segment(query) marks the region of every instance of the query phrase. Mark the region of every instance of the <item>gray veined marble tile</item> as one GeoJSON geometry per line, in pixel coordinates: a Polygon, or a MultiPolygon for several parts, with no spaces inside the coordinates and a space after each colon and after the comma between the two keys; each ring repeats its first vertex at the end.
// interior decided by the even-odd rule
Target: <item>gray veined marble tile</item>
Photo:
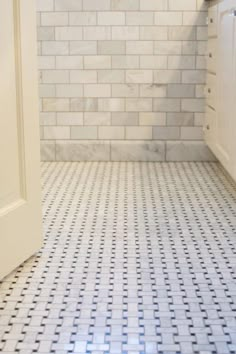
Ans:
{"type": "Polygon", "coordinates": [[[209,149],[204,142],[196,142],[190,141],[188,142],[175,141],[171,142],[167,142],[166,149],[166,160],[169,161],[216,161],[215,157],[209,149]]]}
{"type": "Polygon", "coordinates": [[[56,146],[56,160],[59,161],[110,161],[110,143],[108,142],[99,141],[95,140],[91,141],[85,140],[83,141],[78,140],[74,141],[57,141],[56,146]]]}
{"type": "Polygon", "coordinates": [[[165,161],[165,142],[151,141],[144,142],[142,141],[120,141],[118,142],[111,142],[111,160],[114,161],[165,161]]]}
{"type": "Polygon", "coordinates": [[[40,147],[41,157],[41,161],[55,161],[55,141],[53,141],[41,140],[40,147]]]}

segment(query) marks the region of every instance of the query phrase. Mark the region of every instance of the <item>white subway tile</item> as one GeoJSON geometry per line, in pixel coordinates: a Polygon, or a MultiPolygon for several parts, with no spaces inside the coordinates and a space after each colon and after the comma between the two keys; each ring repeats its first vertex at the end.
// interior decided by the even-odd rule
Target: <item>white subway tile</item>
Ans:
{"type": "Polygon", "coordinates": [[[125,71],[123,70],[116,70],[112,69],[114,70],[99,70],[98,73],[98,82],[101,83],[121,83],[125,82],[125,71]]]}
{"type": "Polygon", "coordinates": [[[101,55],[113,55],[118,54],[120,55],[125,54],[126,48],[125,41],[114,40],[110,41],[111,40],[107,40],[105,41],[98,41],[98,54],[101,55]]]}
{"type": "Polygon", "coordinates": [[[59,69],[82,69],[83,67],[83,57],[81,56],[57,56],[56,59],[56,68],[59,69]]]}
{"type": "Polygon", "coordinates": [[[138,97],[139,95],[139,85],[137,84],[113,84],[112,87],[112,96],[115,97],[138,97]]]}
{"type": "Polygon", "coordinates": [[[128,126],[124,129],[126,129],[126,139],[129,140],[151,140],[152,138],[152,127],[146,126],[148,127],[143,126],[137,127],[139,126],[134,126],[130,127],[128,126]]]}
{"type": "Polygon", "coordinates": [[[139,38],[139,27],[137,26],[113,26],[112,29],[112,39],[115,40],[138,40],[139,38]]]}
{"type": "Polygon", "coordinates": [[[84,125],[90,126],[102,126],[111,125],[111,113],[109,112],[86,112],[84,115],[84,125]]]}
{"type": "Polygon", "coordinates": [[[71,139],[79,139],[83,140],[92,139],[97,139],[97,127],[95,126],[72,126],[71,129],[71,139]]]}
{"type": "Polygon", "coordinates": [[[77,11],[82,9],[82,0],[54,0],[55,2],[55,11],[77,11]]]}
{"type": "Polygon", "coordinates": [[[69,54],[69,45],[67,41],[45,41],[43,42],[42,43],[42,55],[65,55],[69,54]]]}
{"type": "Polygon", "coordinates": [[[70,55],[90,55],[97,54],[97,42],[95,41],[87,41],[84,40],[80,41],[70,41],[69,45],[70,47],[70,55]]]}
{"type": "Polygon", "coordinates": [[[140,29],[140,39],[143,40],[167,40],[168,38],[168,27],[160,26],[141,26],[140,29]]]}
{"type": "Polygon", "coordinates": [[[84,59],[84,68],[87,69],[110,69],[111,67],[111,57],[109,56],[104,56],[100,55],[102,56],[85,56],[84,59]]]}
{"type": "Polygon", "coordinates": [[[70,12],[69,15],[69,25],[72,26],[93,26],[97,24],[97,19],[96,12],[88,12],[84,11],[86,12],[70,12]]]}
{"type": "Polygon", "coordinates": [[[100,11],[110,10],[110,0],[98,0],[100,1],[94,0],[83,0],[83,10],[87,10],[100,11]]]}
{"type": "Polygon", "coordinates": [[[112,10],[125,11],[132,11],[139,10],[139,0],[111,0],[111,6],[112,10]]]}
{"type": "Polygon", "coordinates": [[[60,98],[67,97],[83,97],[83,85],[79,84],[62,84],[58,85],[57,83],[56,88],[56,97],[62,97],[60,98]]]}
{"type": "Polygon", "coordinates": [[[108,26],[88,26],[83,28],[84,38],[86,40],[110,40],[111,38],[111,28],[108,26]]]}
{"type": "Polygon", "coordinates": [[[128,55],[133,54],[138,54],[142,55],[149,54],[153,54],[153,41],[127,41],[126,44],[126,52],[128,55]]]}
{"type": "Polygon", "coordinates": [[[153,74],[152,70],[127,70],[126,73],[126,82],[129,83],[152,83],[153,81],[153,74]]]}
{"type": "Polygon", "coordinates": [[[70,72],[70,82],[73,83],[96,83],[97,81],[97,71],[95,70],[74,70],[70,72]]]}
{"type": "Polygon", "coordinates": [[[82,38],[82,27],[56,27],[55,30],[55,36],[56,40],[77,40],[81,40],[82,38]]]}
{"type": "Polygon", "coordinates": [[[140,12],[127,12],[126,15],[126,24],[129,25],[139,25],[137,26],[144,25],[142,26],[146,25],[148,26],[153,25],[154,17],[153,12],[144,12],[138,11],[140,12]]]}
{"type": "Polygon", "coordinates": [[[140,9],[143,10],[149,10],[153,11],[157,10],[167,10],[168,8],[168,0],[140,0],[140,9]]]}
{"type": "Polygon", "coordinates": [[[166,113],[162,112],[141,112],[139,115],[139,122],[140,126],[165,126],[166,124],[166,113]]]}
{"type": "Polygon", "coordinates": [[[196,0],[169,0],[169,10],[174,11],[189,11],[193,10],[193,11],[197,9],[196,4],[196,0]]]}
{"type": "Polygon", "coordinates": [[[111,95],[111,85],[107,84],[85,84],[84,87],[84,96],[87,97],[110,97],[111,95]]]}
{"type": "Polygon", "coordinates": [[[109,126],[111,127],[105,126],[101,126],[99,127],[98,128],[98,135],[99,139],[106,140],[120,140],[125,138],[125,131],[124,127],[120,126],[109,126]]]}
{"type": "Polygon", "coordinates": [[[139,56],[131,55],[119,55],[115,56],[112,56],[112,68],[117,69],[135,69],[139,68],[139,56]]]}
{"type": "Polygon", "coordinates": [[[41,25],[46,26],[64,26],[68,25],[68,13],[66,12],[43,12],[45,13],[41,13],[41,25]]]}
{"type": "Polygon", "coordinates": [[[183,21],[183,17],[182,12],[172,11],[174,12],[168,11],[164,12],[156,12],[155,15],[155,25],[162,26],[178,26],[182,25],[183,21]]]}
{"type": "Polygon", "coordinates": [[[126,111],[129,112],[147,112],[152,111],[152,99],[150,98],[126,98],[126,111]]]}
{"type": "Polygon", "coordinates": [[[57,118],[56,118],[58,127],[59,126],[70,126],[83,125],[83,113],[81,112],[63,112],[61,113],[57,113],[57,118]]]}
{"type": "Polygon", "coordinates": [[[125,25],[125,14],[124,12],[120,12],[114,11],[116,12],[105,11],[107,12],[99,12],[97,13],[98,21],[98,25],[101,26],[110,25],[108,26],[125,25]]]}
{"type": "Polygon", "coordinates": [[[64,140],[66,139],[70,139],[70,129],[69,127],[55,126],[47,126],[45,127],[44,128],[44,138],[48,140],[52,139],[53,140],[60,139],[64,140]]]}
{"type": "Polygon", "coordinates": [[[101,112],[123,112],[125,109],[125,100],[121,98],[102,98],[98,100],[98,110],[101,112]]]}

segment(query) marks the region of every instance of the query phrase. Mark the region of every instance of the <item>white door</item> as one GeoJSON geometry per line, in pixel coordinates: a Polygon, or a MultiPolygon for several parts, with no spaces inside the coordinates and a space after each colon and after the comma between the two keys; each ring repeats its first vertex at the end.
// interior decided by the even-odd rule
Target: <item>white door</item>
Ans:
{"type": "Polygon", "coordinates": [[[40,186],[39,135],[38,118],[38,104],[36,46],[36,14],[34,6],[35,1],[30,0],[0,0],[0,280],[41,248],[42,242],[41,219],[40,186]]]}
{"type": "Polygon", "coordinates": [[[219,33],[217,54],[218,60],[217,70],[218,80],[217,100],[218,104],[217,109],[216,145],[217,155],[221,162],[226,168],[230,172],[232,173],[232,142],[235,141],[235,133],[233,127],[233,122],[235,114],[235,95],[234,93],[235,89],[233,77],[235,69],[234,47],[235,29],[235,19],[233,11],[235,7],[235,0],[227,0],[219,4],[218,35],[219,33]]]}

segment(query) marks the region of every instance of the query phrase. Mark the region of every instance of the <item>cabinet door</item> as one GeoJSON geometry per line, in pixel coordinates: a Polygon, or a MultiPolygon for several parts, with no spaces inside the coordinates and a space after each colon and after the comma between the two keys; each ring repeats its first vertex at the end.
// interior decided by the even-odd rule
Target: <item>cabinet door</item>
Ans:
{"type": "Polygon", "coordinates": [[[219,5],[218,32],[218,44],[217,55],[218,59],[217,68],[217,73],[218,77],[217,84],[217,112],[216,135],[216,144],[217,156],[226,169],[232,174],[233,166],[232,145],[235,138],[233,123],[235,112],[235,82],[234,78],[235,66],[234,48],[235,34],[235,17],[232,9],[235,8],[235,0],[226,0],[219,5]]]}
{"type": "Polygon", "coordinates": [[[0,280],[24,261],[38,251],[42,244],[41,219],[40,186],[39,137],[37,79],[36,50],[36,11],[34,1],[22,0],[0,0],[0,66],[1,70],[0,89],[0,280]]]}

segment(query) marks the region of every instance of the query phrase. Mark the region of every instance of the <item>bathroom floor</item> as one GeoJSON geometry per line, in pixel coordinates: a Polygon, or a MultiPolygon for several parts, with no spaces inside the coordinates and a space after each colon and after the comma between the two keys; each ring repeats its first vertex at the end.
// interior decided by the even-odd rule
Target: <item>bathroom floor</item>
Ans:
{"type": "Polygon", "coordinates": [[[45,244],[41,252],[33,257],[3,281],[0,286],[0,353],[68,353],[191,354],[236,353],[236,187],[217,163],[88,163],[42,163],[43,205],[45,244]]]}

